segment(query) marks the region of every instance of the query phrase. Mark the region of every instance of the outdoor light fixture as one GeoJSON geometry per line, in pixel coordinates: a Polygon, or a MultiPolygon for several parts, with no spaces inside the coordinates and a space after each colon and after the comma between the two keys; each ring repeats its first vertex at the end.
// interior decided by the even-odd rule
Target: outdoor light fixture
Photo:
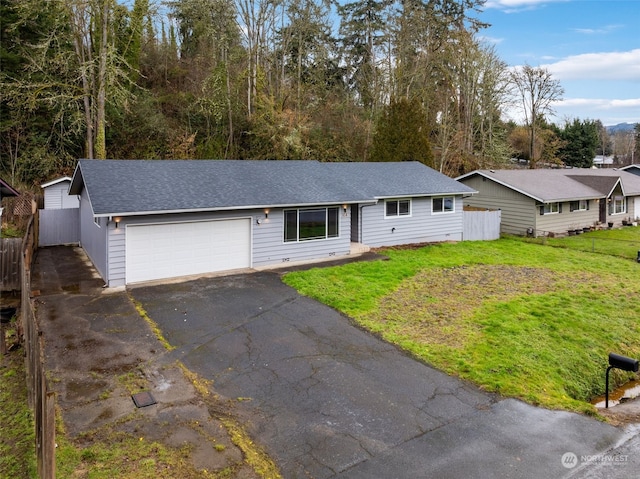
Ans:
{"type": "Polygon", "coordinates": [[[347,206],[345,203],[343,206],[343,211],[346,216],[347,213],[347,206]]]}
{"type": "Polygon", "coordinates": [[[269,209],[265,209],[264,211],[265,215],[265,219],[268,219],[269,209]]]}
{"type": "Polygon", "coordinates": [[[121,220],[122,219],[118,217],[114,217],[116,218],[113,218],[114,224],[115,222],[115,227],[118,228],[119,226],[119,224],[121,220]]]}
{"type": "Polygon", "coordinates": [[[606,380],[605,403],[605,408],[608,408],[609,386],[609,372],[612,368],[616,368],[621,370],[626,371],[638,372],[639,368],[639,361],[628,357],[623,356],[613,353],[609,353],[609,365],[606,371],[606,380]]]}

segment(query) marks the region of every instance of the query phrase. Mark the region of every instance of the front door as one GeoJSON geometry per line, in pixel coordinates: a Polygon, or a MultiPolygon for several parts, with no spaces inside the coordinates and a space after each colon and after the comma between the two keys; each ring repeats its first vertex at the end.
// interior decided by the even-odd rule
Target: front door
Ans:
{"type": "Polygon", "coordinates": [[[351,241],[356,243],[360,242],[359,231],[359,206],[356,204],[351,204],[351,231],[350,233],[351,237],[351,241]]]}
{"type": "Polygon", "coordinates": [[[602,224],[606,223],[607,219],[607,200],[605,199],[601,199],[599,203],[599,220],[602,224]]]}

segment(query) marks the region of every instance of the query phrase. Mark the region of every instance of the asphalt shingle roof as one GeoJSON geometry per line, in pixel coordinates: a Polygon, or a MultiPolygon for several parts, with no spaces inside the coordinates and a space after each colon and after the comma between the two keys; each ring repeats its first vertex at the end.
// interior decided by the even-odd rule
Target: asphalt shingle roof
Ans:
{"type": "Polygon", "coordinates": [[[86,187],[95,215],[104,215],[216,210],[225,209],[365,202],[387,197],[419,196],[474,193],[472,189],[418,162],[370,163],[322,163],[315,161],[193,160],[79,160],[69,194],[80,194],[82,186],[86,187]]]}
{"type": "Polygon", "coordinates": [[[640,176],[634,175],[628,172],[616,169],[592,169],[568,168],[566,169],[525,169],[503,170],[478,170],[459,177],[458,180],[463,180],[471,176],[479,174],[542,202],[552,202],[599,198],[607,197],[620,180],[625,195],[630,196],[640,195],[640,176]]]}

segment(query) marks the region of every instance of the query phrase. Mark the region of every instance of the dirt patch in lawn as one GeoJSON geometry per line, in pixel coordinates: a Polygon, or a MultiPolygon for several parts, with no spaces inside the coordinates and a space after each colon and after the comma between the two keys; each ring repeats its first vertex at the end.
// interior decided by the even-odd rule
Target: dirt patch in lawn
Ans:
{"type": "Polygon", "coordinates": [[[585,273],[577,277],[573,272],[570,277],[548,269],[502,265],[474,265],[472,266],[460,266],[420,272],[410,279],[404,281],[396,291],[382,300],[378,312],[373,319],[386,324],[395,322],[403,335],[407,334],[419,341],[453,347],[462,347],[464,342],[461,337],[479,331],[480,327],[468,320],[481,305],[491,302],[503,302],[522,295],[542,294],[554,291],[560,283],[589,281],[595,279],[590,275],[585,273]]]}

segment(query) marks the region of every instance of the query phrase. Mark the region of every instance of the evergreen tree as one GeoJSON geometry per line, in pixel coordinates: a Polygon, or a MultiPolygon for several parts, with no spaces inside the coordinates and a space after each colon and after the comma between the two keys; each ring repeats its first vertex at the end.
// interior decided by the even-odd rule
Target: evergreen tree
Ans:
{"type": "Polygon", "coordinates": [[[559,158],[568,166],[579,167],[591,167],[598,147],[599,140],[597,123],[593,121],[574,119],[571,123],[567,122],[559,134],[562,141],[562,145],[558,153],[559,158]]]}
{"type": "Polygon", "coordinates": [[[433,168],[433,160],[427,127],[423,110],[417,101],[410,101],[402,98],[391,103],[383,112],[377,121],[376,130],[373,140],[373,147],[371,157],[371,161],[419,161],[433,168]]]}

